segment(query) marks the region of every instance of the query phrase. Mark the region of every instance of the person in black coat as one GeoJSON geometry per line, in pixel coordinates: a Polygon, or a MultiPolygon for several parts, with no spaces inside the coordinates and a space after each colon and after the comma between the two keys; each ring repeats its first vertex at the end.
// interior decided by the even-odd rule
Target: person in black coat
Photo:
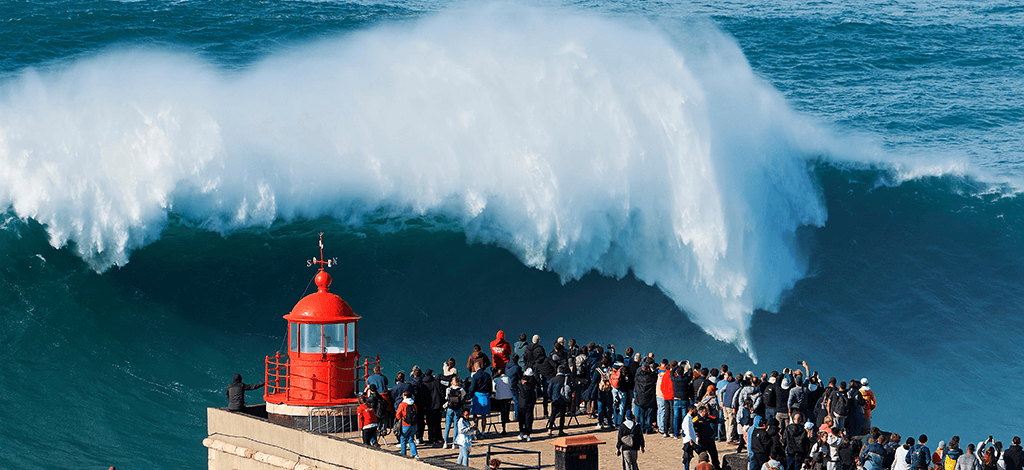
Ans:
{"type": "Polygon", "coordinates": [[[1013,444],[1004,451],[1003,455],[1006,470],[1022,470],[1024,467],[1024,451],[1022,449],[1020,436],[1013,436],[1011,443],[1013,444]]]}
{"type": "Polygon", "coordinates": [[[427,403],[425,417],[427,428],[428,443],[434,445],[439,445],[443,443],[441,426],[442,420],[443,405],[445,401],[445,388],[442,384],[435,376],[432,369],[428,369],[425,373],[421,386],[426,391],[424,394],[425,401],[421,402],[417,400],[417,403],[427,403]]]}
{"type": "Polygon", "coordinates": [[[634,402],[635,406],[638,411],[636,419],[641,432],[648,434],[653,433],[652,419],[654,410],[657,405],[656,398],[656,390],[657,374],[654,372],[652,364],[646,362],[638,369],[635,380],[634,395],[634,402]]]}
{"type": "Polygon", "coordinates": [[[537,395],[536,396],[537,382],[532,368],[527,368],[520,383],[519,392],[519,407],[518,420],[520,432],[518,438],[529,441],[531,438],[534,415],[534,407],[536,403],[537,395]]]}
{"type": "Polygon", "coordinates": [[[239,374],[234,374],[233,382],[227,386],[226,394],[228,401],[228,411],[244,411],[246,407],[245,402],[245,391],[255,390],[263,387],[265,383],[253,384],[249,385],[242,382],[242,376],[239,374]]]}
{"type": "Polygon", "coordinates": [[[710,415],[707,407],[702,405],[698,407],[698,416],[694,423],[694,429],[698,440],[697,445],[700,451],[707,451],[710,457],[713,467],[717,470],[721,468],[717,450],[717,446],[715,438],[715,429],[719,423],[719,419],[715,416],[710,415]]]}
{"type": "Polygon", "coordinates": [[[637,461],[637,451],[643,453],[645,450],[645,441],[644,434],[641,430],[639,424],[633,421],[633,417],[631,412],[627,411],[623,422],[619,428],[616,443],[617,455],[621,455],[623,459],[623,470],[638,470],[637,461]]]}

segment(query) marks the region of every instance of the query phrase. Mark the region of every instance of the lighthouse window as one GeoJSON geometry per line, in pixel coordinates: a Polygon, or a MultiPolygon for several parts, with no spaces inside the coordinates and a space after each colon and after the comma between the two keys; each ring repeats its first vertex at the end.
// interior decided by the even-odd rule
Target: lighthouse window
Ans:
{"type": "Polygon", "coordinates": [[[295,323],[290,323],[290,350],[297,352],[299,347],[299,331],[301,324],[295,323]]]}
{"type": "Polygon", "coordinates": [[[301,324],[300,353],[318,353],[322,352],[321,347],[321,325],[315,324],[301,324]]]}
{"type": "Polygon", "coordinates": [[[356,351],[356,323],[345,324],[347,336],[347,345],[346,352],[352,352],[356,351]]]}
{"type": "Polygon", "coordinates": [[[328,324],[323,326],[325,353],[337,354],[346,352],[345,347],[344,324],[328,324]]]}

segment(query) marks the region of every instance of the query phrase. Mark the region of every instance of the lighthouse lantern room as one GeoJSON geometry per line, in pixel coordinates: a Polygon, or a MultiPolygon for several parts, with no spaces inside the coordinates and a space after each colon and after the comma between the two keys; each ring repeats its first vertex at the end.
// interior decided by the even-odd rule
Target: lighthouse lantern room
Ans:
{"type": "Polygon", "coordinates": [[[358,384],[363,381],[370,365],[365,357],[360,365],[357,343],[357,323],[360,318],[347,303],[337,295],[329,292],[332,277],[323,269],[337,264],[336,259],[324,260],[322,234],[320,234],[321,259],[314,258],[307,262],[307,266],[320,265],[314,280],[318,291],[302,298],[284,318],[288,323],[288,350],[286,356],[280,353],[266,358],[266,399],[268,416],[272,421],[303,427],[303,417],[311,416],[311,411],[321,412],[354,404],[360,391],[358,384]]]}

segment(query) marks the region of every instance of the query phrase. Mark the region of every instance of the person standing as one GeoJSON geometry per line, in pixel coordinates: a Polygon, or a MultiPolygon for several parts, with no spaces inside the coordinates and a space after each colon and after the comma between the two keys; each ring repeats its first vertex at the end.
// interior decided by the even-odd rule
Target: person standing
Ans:
{"type": "Polygon", "coordinates": [[[428,444],[435,446],[445,443],[441,434],[441,429],[443,410],[445,398],[446,385],[436,378],[432,369],[426,369],[424,377],[421,385],[426,391],[425,396],[428,400],[427,403],[428,407],[426,412],[425,421],[428,430],[427,434],[428,440],[428,444]]]}
{"type": "Polygon", "coordinates": [[[715,438],[715,429],[720,421],[717,416],[711,415],[708,407],[704,406],[700,406],[697,410],[698,414],[697,418],[693,423],[696,434],[698,449],[709,454],[714,469],[717,470],[721,469],[717,449],[717,444],[715,438]]]}
{"type": "Polygon", "coordinates": [[[416,427],[417,429],[418,412],[414,402],[413,393],[407,389],[403,394],[403,399],[396,411],[396,420],[401,423],[400,430],[400,451],[401,455],[406,455],[408,446],[414,458],[418,458],[418,454],[415,439],[416,427]]]}
{"type": "Polygon", "coordinates": [[[547,393],[551,398],[552,410],[547,424],[548,434],[550,437],[554,431],[554,423],[556,418],[560,419],[558,430],[558,436],[565,436],[564,428],[566,413],[569,403],[564,392],[568,385],[564,366],[559,365],[555,376],[549,381],[547,393]]]}
{"type": "Polygon", "coordinates": [[[1005,463],[1005,470],[1022,470],[1024,467],[1024,450],[1021,446],[1021,440],[1019,436],[1014,436],[1011,441],[1012,445],[1006,448],[1006,449],[1003,453],[1003,459],[1005,463]]]}
{"type": "Polygon", "coordinates": [[[968,444],[966,453],[957,458],[954,470],[981,470],[981,465],[980,461],[975,454],[975,444],[968,444]]]}
{"type": "Polygon", "coordinates": [[[506,375],[503,369],[499,368],[495,370],[495,375],[493,379],[494,401],[494,406],[500,415],[501,427],[501,436],[506,434],[506,426],[509,420],[509,413],[512,408],[513,395],[512,388],[512,379],[506,375]]]}
{"type": "Polygon", "coordinates": [[[785,427],[783,435],[783,442],[787,459],[786,460],[786,470],[800,470],[804,460],[810,449],[811,443],[803,423],[803,416],[798,412],[794,412],[791,416],[792,423],[785,427]]]}
{"type": "Polygon", "coordinates": [[[491,361],[486,354],[482,352],[482,347],[478,344],[473,345],[473,351],[468,358],[466,368],[471,372],[475,372],[478,365],[483,369],[485,369],[491,365],[491,361]]]}
{"type": "Polygon", "coordinates": [[[477,429],[470,419],[470,410],[464,410],[463,415],[459,420],[457,426],[456,444],[459,446],[459,455],[457,459],[457,463],[462,465],[469,466],[469,459],[470,451],[474,437],[477,433],[477,429]]]}
{"type": "Polygon", "coordinates": [[[877,407],[876,398],[869,386],[868,378],[862,378],[860,382],[861,384],[860,392],[864,400],[864,404],[863,408],[864,412],[863,425],[863,429],[871,429],[871,421],[872,411],[877,407]]]}
{"type": "Polygon", "coordinates": [[[536,395],[537,383],[532,368],[527,368],[523,374],[523,378],[520,384],[518,417],[519,429],[519,440],[531,441],[531,437],[534,415],[534,410],[537,398],[536,395]]]}
{"type": "Polygon", "coordinates": [[[505,369],[512,353],[512,347],[505,339],[505,333],[500,329],[496,334],[495,340],[490,343],[490,347],[492,356],[492,373],[496,373],[497,369],[505,369]]]}
{"type": "Polygon", "coordinates": [[[478,430],[486,429],[486,421],[491,409],[490,402],[493,385],[491,376],[483,369],[487,367],[480,363],[475,363],[471,381],[467,391],[471,399],[471,411],[474,416],[478,430]]]}
{"type": "MultiPolygon", "coordinates": [[[[455,437],[458,435],[457,421],[462,416],[464,407],[464,401],[466,397],[465,391],[461,386],[461,380],[457,375],[451,379],[450,384],[445,393],[445,400],[443,407],[445,410],[445,416],[444,443],[442,448],[448,448],[449,442],[450,430],[455,429],[455,437]]],[[[455,448],[456,444],[451,440],[451,448],[455,448]]]]}
{"type": "Polygon", "coordinates": [[[227,387],[226,394],[228,401],[228,411],[243,411],[246,409],[245,400],[245,391],[255,390],[263,387],[265,383],[253,384],[243,384],[241,374],[234,374],[233,381],[227,387]]]}
{"type": "Polygon", "coordinates": [[[376,415],[372,407],[367,404],[367,396],[361,395],[358,399],[359,405],[357,409],[358,425],[361,431],[363,444],[377,446],[377,420],[376,415]]]}
{"type": "Polygon", "coordinates": [[[641,453],[645,452],[645,445],[644,434],[641,430],[639,425],[633,421],[633,417],[631,412],[628,410],[626,416],[619,428],[616,443],[617,455],[621,455],[623,460],[623,470],[638,470],[637,460],[638,456],[638,451],[641,453]]]}

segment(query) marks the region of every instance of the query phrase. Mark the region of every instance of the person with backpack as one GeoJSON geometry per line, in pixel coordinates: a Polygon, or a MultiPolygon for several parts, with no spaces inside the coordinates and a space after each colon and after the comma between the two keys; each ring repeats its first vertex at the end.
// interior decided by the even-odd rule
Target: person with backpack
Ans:
{"type": "Polygon", "coordinates": [[[783,442],[787,459],[786,464],[786,470],[800,470],[804,460],[808,454],[811,446],[811,441],[809,438],[803,422],[803,416],[799,411],[791,414],[792,423],[785,427],[783,435],[783,442]]]}
{"type": "Polygon", "coordinates": [[[598,415],[596,429],[600,430],[611,427],[612,423],[612,388],[610,378],[610,370],[611,358],[608,356],[603,356],[601,365],[595,369],[592,377],[592,381],[596,386],[597,403],[598,415]]]}
{"type": "Polygon", "coordinates": [[[908,437],[905,443],[896,448],[894,456],[894,460],[890,470],[911,470],[911,466],[906,457],[908,456],[916,441],[913,437],[908,437]]]}
{"type": "Polygon", "coordinates": [[[465,409],[457,424],[457,433],[455,438],[455,442],[459,447],[459,455],[457,459],[457,463],[465,466],[469,466],[469,456],[473,441],[478,432],[478,428],[472,422],[470,418],[470,410],[465,409]]]}
{"type": "MultiPolygon", "coordinates": [[[[443,404],[445,411],[445,418],[444,441],[442,448],[448,448],[450,432],[456,424],[462,413],[466,396],[465,390],[461,386],[461,379],[457,376],[451,379],[450,385],[445,392],[445,400],[443,404]]],[[[455,444],[452,440],[451,448],[455,449],[455,444]]],[[[457,426],[455,429],[457,437],[457,426]]]]}
{"type": "Polygon", "coordinates": [[[848,404],[848,395],[845,382],[840,382],[839,387],[833,391],[828,401],[827,407],[830,415],[833,419],[834,425],[841,429],[845,429],[845,425],[847,416],[848,404]]]}
{"type": "Polygon", "coordinates": [[[396,411],[396,420],[401,423],[400,440],[400,455],[406,455],[407,451],[407,446],[411,451],[413,458],[419,458],[416,446],[415,437],[419,415],[414,400],[413,393],[407,389],[403,394],[403,399],[396,411]]]}
{"type": "Polygon", "coordinates": [[[554,423],[556,418],[560,419],[558,431],[558,436],[565,436],[564,428],[567,409],[571,399],[571,388],[567,382],[567,377],[564,366],[559,365],[555,376],[549,381],[547,393],[551,398],[551,413],[547,423],[548,435],[552,436],[554,432],[554,423]]]}
{"type": "Polygon", "coordinates": [[[389,394],[379,392],[375,384],[370,383],[366,387],[366,397],[368,406],[373,410],[376,416],[378,425],[376,430],[378,441],[385,441],[385,436],[389,434],[394,424],[394,408],[391,403],[389,394]]]}
{"type": "Polygon", "coordinates": [[[956,461],[964,454],[959,444],[960,440],[960,436],[953,436],[953,437],[948,444],[942,455],[941,461],[944,470],[953,470],[956,466],[956,461]]]}
{"type": "Polygon", "coordinates": [[[613,399],[613,405],[612,422],[615,427],[619,426],[624,418],[626,402],[626,397],[625,388],[627,383],[628,373],[624,363],[622,361],[613,363],[609,376],[610,385],[612,386],[611,392],[613,399]]]}
{"type": "Polygon", "coordinates": [[[904,462],[908,464],[912,470],[928,470],[931,460],[931,453],[927,445],[928,437],[923,434],[919,436],[917,444],[914,445],[907,454],[904,462]]]}
{"type": "Polygon", "coordinates": [[[882,465],[885,455],[884,447],[878,442],[878,438],[873,436],[868,439],[868,443],[862,450],[859,456],[859,459],[864,470],[882,470],[882,465]]]}
{"type": "Polygon", "coordinates": [[[623,470],[638,470],[637,461],[638,456],[637,451],[641,453],[645,452],[645,443],[644,434],[640,429],[640,425],[633,420],[632,412],[627,411],[625,418],[619,429],[616,441],[616,456],[621,455],[623,460],[623,470]]]}

